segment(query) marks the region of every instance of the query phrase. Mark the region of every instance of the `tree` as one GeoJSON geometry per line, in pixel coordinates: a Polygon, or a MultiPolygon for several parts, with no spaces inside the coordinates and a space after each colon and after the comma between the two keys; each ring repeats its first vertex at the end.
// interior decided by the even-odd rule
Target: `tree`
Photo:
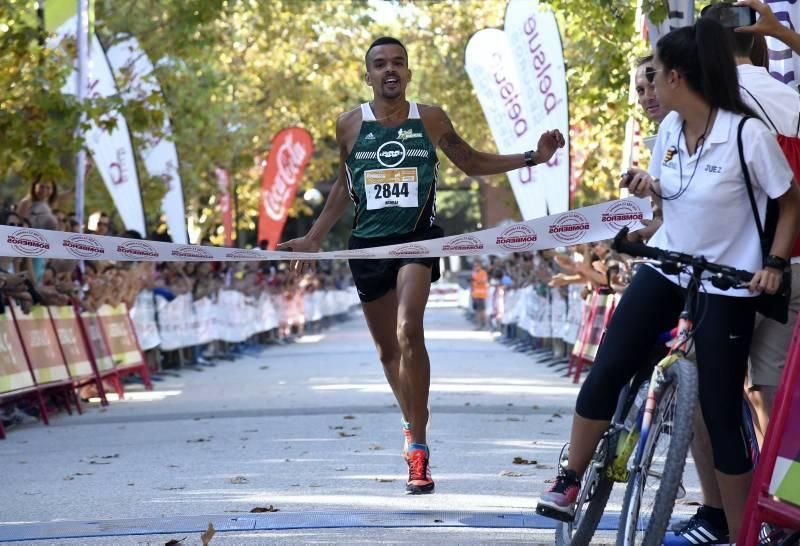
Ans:
{"type": "MultiPolygon", "coordinates": [[[[186,203],[194,222],[205,234],[218,235],[215,168],[227,169],[236,187],[239,207],[238,228],[247,231],[256,227],[262,165],[274,134],[290,124],[306,127],[314,138],[315,152],[304,178],[304,189],[317,184],[324,189],[336,176],[339,158],[334,138],[336,115],[372,97],[363,79],[363,54],[377,35],[395,35],[407,44],[414,77],[408,95],[444,107],[465,139],[480,149],[494,150],[492,138],[464,68],[464,51],[470,35],[484,27],[502,27],[506,0],[413,2],[400,0],[379,4],[365,0],[270,0],[97,0],[96,29],[106,47],[133,34],[154,63],[163,94],[124,104],[117,97],[87,104],[84,111],[98,121],[109,108],[122,108],[136,139],[161,128],[161,106],[169,113],[179,154],[186,203]]],[[[633,57],[645,46],[634,38],[635,0],[551,0],[562,30],[568,69],[574,149],[581,151],[573,166],[581,176],[574,207],[615,196],[625,124],[629,111],[627,101],[629,70],[633,57]]],[[[70,159],[81,142],[72,133],[81,113],[80,105],[60,92],[69,62],[65,52],[42,47],[35,19],[20,14],[33,8],[31,1],[9,0],[12,10],[0,11],[0,85],[12,91],[0,97],[0,132],[8,136],[0,152],[0,177],[14,182],[17,198],[27,189],[19,182],[42,170],[68,183],[74,178],[70,159]]],[[[460,230],[474,229],[480,221],[478,201],[464,196],[464,189],[477,189],[479,182],[467,179],[441,155],[441,216],[452,213],[461,218],[460,230]]],[[[158,222],[161,185],[146,178],[141,181],[150,226],[158,222]]],[[[104,191],[92,191],[88,197],[92,208],[113,208],[104,191]]],[[[313,212],[300,196],[289,213],[296,218],[313,212]]],[[[486,184],[507,184],[506,176],[487,177],[486,184]]],[[[90,188],[103,187],[96,178],[89,178],[90,188]]]]}

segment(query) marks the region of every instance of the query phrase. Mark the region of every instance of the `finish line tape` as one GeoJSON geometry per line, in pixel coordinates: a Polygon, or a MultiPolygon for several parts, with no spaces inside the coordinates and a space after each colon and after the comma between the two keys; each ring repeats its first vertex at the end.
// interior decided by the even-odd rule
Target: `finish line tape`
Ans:
{"type": "Polygon", "coordinates": [[[610,239],[625,226],[633,232],[644,227],[641,220],[653,218],[649,200],[630,197],[514,224],[465,234],[395,245],[353,250],[311,253],[251,250],[167,243],[96,235],[0,226],[0,257],[35,257],[59,259],[134,261],[265,261],[278,260],[381,259],[426,256],[432,257],[495,254],[540,250],[610,239]]]}

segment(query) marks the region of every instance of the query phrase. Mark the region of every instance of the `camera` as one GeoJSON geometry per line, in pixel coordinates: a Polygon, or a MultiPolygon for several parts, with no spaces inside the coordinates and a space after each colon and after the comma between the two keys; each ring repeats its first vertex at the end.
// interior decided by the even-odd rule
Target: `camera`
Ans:
{"type": "Polygon", "coordinates": [[[751,8],[747,6],[736,6],[732,4],[722,3],[718,3],[705,7],[701,13],[701,17],[707,17],[717,21],[723,26],[729,28],[735,28],[752,25],[756,23],[756,12],[751,8]]]}

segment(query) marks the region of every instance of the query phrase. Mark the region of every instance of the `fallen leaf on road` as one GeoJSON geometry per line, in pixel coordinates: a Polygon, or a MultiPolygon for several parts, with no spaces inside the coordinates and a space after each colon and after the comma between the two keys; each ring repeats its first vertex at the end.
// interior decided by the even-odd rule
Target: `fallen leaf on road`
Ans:
{"type": "Polygon", "coordinates": [[[203,546],[208,546],[208,545],[215,534],[215,530],[211,522],[209,522],[207,531],[200,536],[203,546]]]}
{"type": "Polygon", "coordinates": [[[200,437],[202,438],[199,438],[187,440],[187,443],[196,443],[209,442],[211,441],[211,437],[207,438],[200,437]]]}
{"type": "Polygon", "coordinates": [[[345,428],[342,426],[329,426],[329,429],[334,430],[342,430],[345,428]]]}
{"type": "Polygon", "coordinates": [[[517,417],[508,417],[507,416],[506,421],[516,422],[521,421],[521,419],[517,417]]]}
{"type": "Polygon", "coordinates": [[[127,485],[129,486],[133,486],[136,484],[132,483],[128,483],[127,485]]]}
{"type": "Polygon", "coordinates": [[[300,487],[301,484],[291,484],[291,487],[300,487]]]}
{"type": "MultiPolygon", "coordinates": [[[[119,454],[114,454],[112,455],[108,455],[100,456],[101,459],[108,459],[119,458],[119,454]]],[[[92,458],[94,458],[93,456],[92,458]]]]}
{"type": "Polygon", "coordinates": [[[526,465],[533,465],[537,464],[538,461],[534,460],[529,460],[519,457],[514,457],[513,462],[513,464],[526,465]]]}
{"type": "Polygon", "coordinates": [[[554,418],[562,418],[562,415],[558,412],[556,412],[552,414],[553,419],[554,418]]]}
{"type": "Polygon", "coordinates": [[[519,477],[523,476],[523,474],[519,472],[513,471],[502,471],[501,473],[500,471],[500,476],[507,477],[519,477]]]}
{"type": "Polygon", "coordinates": [[[235,484],[247,484],[249,481],[246,477],[242,476],[236,476],[230,479],[230,483],[235,484]]]}
{"type": "Polygon", "coordinates": [[[553,419],[548,419],[544,422],[548,423],[552,423],[553,421],[553,419]]]}
{"type": "Polygon", "coordinates": [[[165,546],[177,546],[181,544],[188,537],[183,538],[179,540],[173,539],[165,543],[165,546]]]}
{"type": "Polygon", "coordinates": [[[467,402],[463,405],[465,406],[469,406],[472,404],[469,402],[467,402]]]}
{"type": "Polygon", "coordinates": [[[512,403],[507,403],[508,408],[509,407],[513,407],[514,404],[512,403]]]}
{"type": "Polygon", "coordinates": [[[352,434],[347,432],[341,431],[338,433],[340,437],[352,437],[356,436],[356,434],[352,434]]]}
{"type": "Polygon", "coordinates": [[[76,479],[72,476],[68,475],[63,478],[63,480],[68,481],[70,481],[76,479]]]}
{"type": "Polygon", "coordinates": [[[179,465],[169,464],[171,465],[167,465],[168,468],[179,468],[179,465]]]}
{"type": "Polygon", "coordinates": [[[369,446],[369,450],[375,451],[385,449],[381,446],[376,444],[369,446]]]}
{"type": "Polygon", "coordinates": [[[395,479],[389,478],[375,478],[375,481],[379,483],[391,483],[395,481],[395,479]]]}
{"type": "Polygon", "coordinates": [[[363,428],[359,426],[354,426],[356,427],[351,427],[351,430],[360,430],[363,428]]]}
{"type": "Polygon", "coordinates": [[[280,510],[278,509],[273,507],[273,505],[269,505],[268,507],[256,507],[250,510],[250,513],[259,513],[276,512],[280,510]]]}
{"type": "Polygon", "coordinates": [[[108,462],[104,462],[93,460],[92,460],[88,462],[90,463],[88,464],[101,465],[109,465],[112,463],[108,462]]]}
{"type": "Polygon", "coordinates": [[[433,519],[434,523],[443,523],[443,520],[437,519],[433,519]]]}
{"type": "Polygon", "coordinates": [[[352,420],[356,418],[356,417],[351,415],[347,415],[343,417],[343,419],[348,420],[352,420]]]}
{"type": "Polygon", "coordinates": [[[269,369],[269,366],[262,366],[258,369],[262,370],[266,370],[269,369]]]}

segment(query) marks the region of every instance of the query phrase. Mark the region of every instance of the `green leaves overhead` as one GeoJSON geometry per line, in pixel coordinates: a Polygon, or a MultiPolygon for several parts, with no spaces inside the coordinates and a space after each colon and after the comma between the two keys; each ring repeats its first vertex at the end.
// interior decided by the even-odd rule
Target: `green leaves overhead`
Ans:
{"type": "MultiPolygon", "coordinates": [[[[216,194],[215,167],[227,168],[237,188],[240,230],[256,227],[262,161],[268,153],[272,136],[283,127],[297,124],[311,131],[316,149],[303,184],[324,188],[336,175],[339,158],[334,139],[337,115],[372,97],[363,79],[363,55],[370,42],[379,35],[393,35],[407,43],[413,75],[408,97],[443,106],[464,138],[478,149],[494,151],[493,141],[464,69],[464,50],[470,35],[484,27],[502,27],[506,0],[377,1],[365,0],[96,0],[96,29],[106,47],[133,34],[154,63],[163,92],[123,105],[118,98],[95,100],[84,107],[89,118],[102,121],[109,108],[122,110],[137,140],[160,129],[163,110],[169,113],[179,154],[187,205],[201,227],[212,233],[219,221],[212,196],[216,194]]],[[[620,165],[628,107],[629,68],[634,56],[646,47],[634,37],[635,0],[551,0],[562,30],[567,62],[575,160],[572,166],[581,179],[575,206],[615,195],[614,183],[620,165]]],[[[43,171],[68,187],[74,177],[71,157],[80,144],[73,133],[81,112],[73,97],[59,93],[70,65],[64,53],[41,46],[33,1],[7,0],[0,9],[0,115],[0,179],[12,181],[0,190],[20,198],[33,175],[43,171]]],[[[447,217],[449,208],[464,221],[463,230],[477,226],[478,199],[442,199],[442,215],[447,217]]],[[[139,168],[145,206],[152,228],[159,214],[160,182],[146,178],[139,168]]],[[[443,156],[442,189],[470,187],[468,181],[443,156]]],[[[90,207],[112,208],[102,190],[89,195],[90,207]]],[[[300,197],[291,214],[312,214],[300,197]]],[[[505,176],[489,177],[491,184],[506,184],[505,176]]],[[[100,180],[90,177],[90,188],[102,187],[100,180]]]]}

